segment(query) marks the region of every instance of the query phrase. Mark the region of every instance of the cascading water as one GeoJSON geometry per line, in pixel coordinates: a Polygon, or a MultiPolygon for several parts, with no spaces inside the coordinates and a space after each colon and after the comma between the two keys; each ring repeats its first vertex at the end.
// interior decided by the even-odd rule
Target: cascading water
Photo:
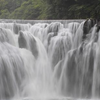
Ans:
{"type": "Polygon", "coordinates": [[[65,23],[65,25],[60,22],[44,23],[37,23],[33,25],[29,24],[15,23],[17,22],[10,23],[6,23],[4,22],[0,23],[0,100],[56,100],[77,100],[86,99],[84,100],[91,99],[100,98],[100,60],[100,30],[99,32],[100,27],[98,23],[95,21],[90,19],[86,21],[77,22],[73,22],[65,23]]]}

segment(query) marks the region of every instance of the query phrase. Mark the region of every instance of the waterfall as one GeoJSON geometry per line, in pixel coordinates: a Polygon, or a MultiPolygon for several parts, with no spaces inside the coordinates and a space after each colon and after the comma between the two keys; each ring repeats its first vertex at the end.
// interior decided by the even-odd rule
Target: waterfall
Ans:
{"type": "Polygon", "coordinates": [[[29,23],[18,23],[17,21],[9,22],[0,22],[0,100],[76,100],[99,99],[100,97],[100,61],[100,30],[99,32],[100,27],[97,21],[90,19],[89,19],[85,21],[72,21],[66,22],[68,21],[62,22],[64,21],[39,22],[31,24],[29,20],[29,23]]]}

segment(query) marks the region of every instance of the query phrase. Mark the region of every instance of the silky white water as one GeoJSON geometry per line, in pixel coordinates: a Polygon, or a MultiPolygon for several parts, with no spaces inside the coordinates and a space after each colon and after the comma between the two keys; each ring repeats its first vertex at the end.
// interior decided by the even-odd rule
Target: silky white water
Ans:
{"type": "Polygon", "coordinates": [[[100,98],[100,33],[98,25],[94,20],[89,20],[85,21],[77,22],[79,21],[73,21],[66,23],[57,22],[45,23],[26,24],[13,22],[9,23],[3,22],[0,23],[0,100],[86,100],[90,99],[92,100],[96,100],[100,98]]]}

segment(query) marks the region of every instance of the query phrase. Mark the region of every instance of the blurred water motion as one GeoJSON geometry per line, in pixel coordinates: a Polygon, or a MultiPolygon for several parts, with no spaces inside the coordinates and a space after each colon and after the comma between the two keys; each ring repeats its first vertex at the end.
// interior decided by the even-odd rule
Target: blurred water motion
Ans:
{"type": "Polygon", "coordinates": [[[85,99],[86,100],[90,99],[93,100],[95,98],[100,98],[100,63],[100,34],[99,27],[96,21],[92,20],[87,20],[85,21],[72,21],[64,23],[57,21],[59,22],[52,22],[46,23],[48,22],[42,23],[38,22],[33,24],[25,23],[9,22],[11,23],[1,22],[0,25],[0,100],[81,100],[85,99]],[[79,98],[83,98],[84,99],[79,99],[79,98]]]}

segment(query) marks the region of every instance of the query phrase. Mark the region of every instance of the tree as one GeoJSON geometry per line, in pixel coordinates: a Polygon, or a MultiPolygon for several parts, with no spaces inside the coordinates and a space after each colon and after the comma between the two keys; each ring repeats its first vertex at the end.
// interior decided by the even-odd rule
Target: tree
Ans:
{"type": "Polygon", "coordinates": [[[0,18],[3,19],[1,18],[5,19],[9,18],[10,13],[9,12],[6,8],[5,10],[1,10],[1,14],[0,18]]]}
{"type": "Polygon", "coordinates": [[[45,5],[39,0],[35,1],[37,0],[28,0],[24,2],[23,1],[22,5],[13,12],[12,13],[10,16],[11,18],[18,19],[38,19],[46,16],[43,15],[45,11],[45,9],[44,9],[46,5],[45,5]]]}

